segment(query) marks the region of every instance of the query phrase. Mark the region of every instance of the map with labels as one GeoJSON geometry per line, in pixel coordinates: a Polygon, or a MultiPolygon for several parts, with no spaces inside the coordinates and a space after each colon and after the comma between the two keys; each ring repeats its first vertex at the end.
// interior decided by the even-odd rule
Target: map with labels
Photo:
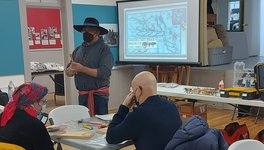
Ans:
{"type": "Polygon", "coordinates": [[[182,5],[177,4],[165,9],[157,8],[151,8],[147,11],[141,12],[137,10],[137,14],[132,10],[126,12],[127,24],[127,39],[127,55],[136,55],[144,57],[144,55],[161,56],[171,56],[173,57],[178,56],[183,57],[181,56],[186,56],[187,50],[187,4],[180,4],[182,5]]]}

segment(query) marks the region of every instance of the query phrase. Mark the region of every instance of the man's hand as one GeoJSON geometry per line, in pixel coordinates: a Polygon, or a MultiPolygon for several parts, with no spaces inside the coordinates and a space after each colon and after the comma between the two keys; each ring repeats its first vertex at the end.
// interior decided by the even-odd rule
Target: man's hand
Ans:
{"type": "Polygon", "coordinates": [[[70,67],[69,66],[66,70],[66,74],[70,77],[71,77],[77,74],[77,71],[73,69],[70,67]]]}
{"type": "Polygon", "coordinates": [[[85,67],[81,64],[76,62],[72,62],[70,66],[71,69],[76,71],[79,72],[83,72],[83,67],[85,67]]]}
{"type": "Polygon", "coordinates": [[[134,94],[131,92],[130,92],[125,99],[122,104],[130,109],[130,107],[131,109],[134,104],[134,99],[133,101],[134,94]]]}

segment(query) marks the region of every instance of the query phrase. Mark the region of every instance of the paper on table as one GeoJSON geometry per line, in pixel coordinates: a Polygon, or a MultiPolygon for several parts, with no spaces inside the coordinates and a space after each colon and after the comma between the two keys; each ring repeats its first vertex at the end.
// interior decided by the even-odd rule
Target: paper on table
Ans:
{"type": "Polygon", "coordinates": [[[180,86],[176,83],[158,83],[158,86],[163,87],[170,88],[174,88],[178,86],[180,86]]]}
{"type": "Polygon", "coordinates": [[[111,121],[114,115],[115,114],[107,114],[105,115],[95,115],[95,117],[96,117],[103,120],[107,121],[111,121]]]}

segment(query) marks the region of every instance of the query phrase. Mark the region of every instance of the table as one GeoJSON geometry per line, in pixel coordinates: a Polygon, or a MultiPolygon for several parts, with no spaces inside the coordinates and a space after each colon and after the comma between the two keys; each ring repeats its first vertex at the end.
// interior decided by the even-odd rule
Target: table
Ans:
{"type": "Polygon", "coordinates": [[[64,88],[64,84],[63,83],[59,83],[57,80],[56,82],[55,75],[63,75],[64,72],[62,71],[58,71],[54,70],[52,71],[36,72],[31,72],[31,78],[33,81],[35,77],[40,76],[49,76],[50,78],[54,83],[55,90],[54,97],[54,101],[56,106],[56,95],[63,95],[61,94],[57,94],[59,93],[55,91],[57,91],[56,89],[56,85],[60,86],[60,87],[64,88]]]}
{"type": "Polygon", "coordinates": [[[59,139],[51,137],[53,138],[50,138],[54,141],[76,148],[80,149],[81,150],[116,150],[132,144],[133,144],[132,141],[128,141],[120,144],[108,144],[105,139],[104,136],[97,133],[95,133],[95,134],[92,138],[88,139],[77,139],[63,138],[59,139]],[[98,142],[99,141],[101,142],[98,142]]]}
{"type": "Polygon", "coordinates": [[[31,72],[31,77],[32,81],[36,76],[47,76],[48,75],[55,83],[55,77],[54,79],[53,75],[62,74],[63,74],[63,71],[47,71],[43,72],[31,72]]]}
{"type": "MultiPolygon", "coordinates": [[[[250,100],[246,100],[239,98],[234,97],[224,98],[225,97],[207,95],[195,94],[185,93],[184,87],[185,88],[193,88],[196,86],[190,86],[178,85],[178,86],[174,88],[170,88],[157,86],[157,94],[160,95],[169,96],[173,96],[185,98],[190,99],[194,99],[213,102],[218,102],[232,104],[244,105],[251,106],[260,107],[264,107],[264,101],[260,100],[261,99],[250,100]]],[[[202,86],[201,88],[203,88],[202,86]]]]}
{"type": "MultiPolygon", "coordinates": [[[[57,138],[53,136],[52,137],[52,132],[50,132],[51,138],[54,141],[58,143],[61,143],[72,147],[77,148],[81,150],[116,150],[133,144],[133,142],[131,141],[126,141],[122,143],[118,144],[108,144],[105,138],[105,135],[101,134],[95,132],[96,128],[92,129],[95,133],[93,137],[85,139],[67,138],[57,138]]],[[[105,121],[100,120],[97,118],[90,118],[87,120],[92,121],[99,121],[105,123],[105,121]]],[[[82,128],[83,124],[88,124],[86,123],[82,123],[78,125],[80,126],[78,127],[82,128]]],[[[88,130],[87,128],[86,130],[88,130]]]]}
{"type": "MultiPolygon", "coordinates": [[[[264,101],[260,100],[261,99],[249,100],[245,100],[240,98],[232,97],[226,98],[218,96],[206,95],[196,94],[186,93],[184,89],[185,88],[195,88],[195,86],[191,86],[179,85],[178,86],[173,88],[167,87],[162,87],[158,85],[157,88],[157,93],[158,95],[171,96],[180,97],[189,99],[193,99],[205,101],[215,102],[226,103],[231,105],[235,107],[235,110],[233,111],[232,120],[233,120],[235,112],[236,109],[238,105],[243,105],[259,107],[257,114],[257,116],[255,122],[255,124],[257,120],[260,112],[260,107],[264,107],[264,101]]],[[[199,88],[203,88],[205,87],[201,87],[199,88]]],[[[168,84],[170,84],[169,82],[168,84]]]]}

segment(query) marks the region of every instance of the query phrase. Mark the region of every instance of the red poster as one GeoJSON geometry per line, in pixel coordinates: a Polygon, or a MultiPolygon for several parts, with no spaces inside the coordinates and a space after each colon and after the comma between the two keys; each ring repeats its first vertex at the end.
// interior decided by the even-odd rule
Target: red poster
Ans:
{"type": "Polygon", "coordinates": [[[43,49],[58,48],[62,48],[61,37],[61,28],[60,9],[40,8],[27,8],[27,13],[28,33],[29,45],[30,49],[43,49]]]}

